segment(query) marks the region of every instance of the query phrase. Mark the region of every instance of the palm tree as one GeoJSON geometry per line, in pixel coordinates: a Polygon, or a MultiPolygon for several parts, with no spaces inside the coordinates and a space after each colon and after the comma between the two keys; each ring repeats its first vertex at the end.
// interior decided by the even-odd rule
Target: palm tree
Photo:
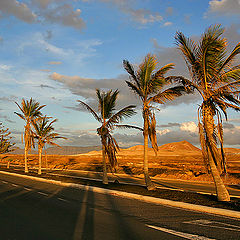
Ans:
{"type": "Polygon", "coordinates": [[[60,146],[52,141],[61,138],[67,139],[58,135],[60,134],[53,132],[54,130],[53,123],[54,123],[58,120],[56,119],[49,121],[50,118],[46,116],[45,116],[32,123],[33,124],[34,130],[33,135],[38,141],[38,145],[39,163],[38,174],[41,174],[42,172],[42,151],[45,145],[46,144],[54,145],[56,146],[60,146]]]}
{"type": "Polygon", "coordinates": [[[226,39],[222,37],[224,30],[219,24],[208,28],[202,36],[198,44],[189,38],[185,37],[183,33],[177,32],[175,37],[177,44],[183,55],[191,76],[190,80],[186,79],[182,81],[185,85],[194,89],[199,93],[202,99],[202,103],[198,109],[199,123],[199,132],[203,158],[206,164],[207,168],[211,173],[215,184],[217,196],[220,201],[231,201],[227,190],[220,176],[222,174],[226,174],[226,159],[224,154],[223,143],[222,112],[227,120],[227,114],[226,109],[231,108],[237,111],[240,110],[239,92],[240,82],[240,65],[234,66],[234,59],[240,52],[240,43],[238,43],[231,53],[227,57],[227,43],[226,39]],[[218,141],[220,144],[220,151],[218,150],[217,145],[218,141]],[[215,116],[217,120],[217,124],[215,124],[215,116]]]}
{"type": "Polygon", "coordinates": [[[115,168],[117,161],[116,154],[119,149],[119,147],[116,140],[112,137],[111,132],[115,127],[131,127],[127,125],[117,125],[125,118],[131,117],[136,112],[134,111],[135,105],[130,105],[123,108],[117,112],[115,112],[116,101],[119,93],[118,89],[114,91],[110,90],[106,92],[96,89],[96,93],[98,102],[98,113],[95,111],[87,104],[82,101],[78,100],[79,103],[90,112],[97,121],[101,123],[101,126],[97,130],[97,134],[101,137],[102,149],[103,173],[103,183],[108,185],[107,171],[106,162],[106,158],[108,158],[111,168],[115,168]]]}
{"type": "Polygon", "coordinates": [[[164,76],[167,72],[173,68],[174,64],[170,63],[158,69],[158,63],[155,55],[148,54],[145,58],[143,62],[139,65],[136,71],[135,71],[133,66],[126,60],[123,61],[123,66],[130,76],[130,81],[126,81],[127,84],[132,91],[137,95],[138,95],[142,103],[142,112],[144,123],[143,129],[144,141],[144,170],[145,182],[148,190],[154,190],[155,188],[154,184],[151,181],[148,170],[148,138],[149,136],[153,149],[157,155],[158,148],[156,134],[156,123],[154,111],[154,107],[153,102],[163,104],[168,100],[172,100],[176,97],[181,95],[185,90],[184,86],[177,85],[167,88],[166,89],[166,85],[171,83],[173,79],[171,78],[168,82],[164,76]]]}
{"type": "Polygon", "coordinates": [[[13,112],[16,114],[27,123],[26,124],[24,127],[24,132],[25,150],[24,148],[25,156],[25,170],[26,174],[28,172],[27,159],[28,151],[32,148],[30,147],[34,147],[34,139],[32,135],[31,128],[31,126],[34,122],[36,120],[43,115],[42,114],[40,110],[46,105],[40,105],[40,103],[30,98],[30,100],[26,100],[23,98],[21,103],[21,107],[17,102],[15,102],[20,110],[21,112],[22,113],[13,112]]]}

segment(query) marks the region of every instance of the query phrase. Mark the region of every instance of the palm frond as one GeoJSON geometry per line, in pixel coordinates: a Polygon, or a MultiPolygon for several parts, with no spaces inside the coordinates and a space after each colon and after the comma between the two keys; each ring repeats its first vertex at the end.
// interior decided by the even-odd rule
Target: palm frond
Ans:
{"type": "Polygon", "coordinates": [[[125,81],[130,89],[143,100],[144,96],[143,92],[142,92],[141,88],[140,88],[132,83],[133,82],[125,81]]]}
{"type": "Polygon", "coordinates": [[[175,87],[169,88],[163,91],[164,92],[159,92],[158,94],[153,97],[149,98],[149,101],[151,101],[162,104],[166,103],[167,101],[171,101],[178,97],[182,95],[186,92],[186,88],[183,86],[177,86],[175,87]]]}
{"type": "Polygon", "coordinates": [[[92,114],[97,121],[102,122],[101,118],[100,118],[94,110],[87,104],[80,100],[77,100],[80,104],[92,114]]]}
{"type": "Polygon", "coordinates": [[[157,142],[156,131],[156,123],[155,114],[153,113],[151,114],[150,114],[148,133],[149,133],[149,137],[151,141],[152,147],[154,151],[156,156],[157,156],[158,148],[157,142]]]}
{"type": "Polygon", "coordinates": [[[117,128],[124,129],[135,129],[139,130],[143,132],[143,128],[137,126],[124,124],[120,124],[116,125],[113,125],[117,128]]]}
{"type": "Polygon", "coordinates": [[[109,119],[106,124],[107,127],[111,127],[114,124],[121,122],[124,118],[128,118],[134,115],[135,114],[136,114],[135,110],[133,110],[137,107],[134,105],[130,105],[126,107],[124,107],[124,108],[120,110],[109,118],[109,119]]]}
{"type": "Polygon", "coordinates": [[[129,74],[132,80],[134,81],[138,88],[140,88],[139,82],[136,76],[136,74],[134,70],[134,67],[128,62],[130,61],[124,60],[123,59],[123,64],[124,68],[129,74]]]}
{"type": "Polygon", "coordinates": [[[227,65],[231,63],[240,52],[240,41],[235,47],[230,54],[225,60],[222,64],[220,68],[218,69],[218,73],[220,73],[227,65]]]}
{"type": "Polygon", "coordinates": [[[175,36],[176,43],[178,47],[182,53],[184,57],[187,64],[190,65],[193,72],[198,72],[198,62],[196,56],[196,51],[197,47],[194,41],[193,42],[190,38],[186,38],[182,32],[177,32],[175,36]]]}

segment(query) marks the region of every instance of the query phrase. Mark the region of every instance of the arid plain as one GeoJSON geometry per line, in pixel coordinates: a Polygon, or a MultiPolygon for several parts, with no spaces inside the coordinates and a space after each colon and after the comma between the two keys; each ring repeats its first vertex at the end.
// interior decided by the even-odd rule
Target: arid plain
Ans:
{"type": "MultiPolygon", "coordinates": [[[[207,173],[202,157],[201,150],[186,141],[171,143],[160,146],[157,156],[151,148],[149,148],[149,168],[150,176],[154,177],[176,179],[200,181],[212,181],[211,175],[207,173]]],[[[69,169],[93,171],[102,171],[102,163],[101,165],[102,158],[101,151],[91,151],[86,153],[69,155],[63,155],[49,154],[43,157],[43,168],[47,167],[49,169],[69,169]]],[[[124,173],[131,175],[143,176],[143,145],[138,145],[126,149],[122,149],[117,153],[118,165],[115,172],[119,173],[124,173]]],[[[240,184],[240,149],[232,148],[225,148],[225,154],[226,152],[228,175],[224,179],[225,183],[230,184],[240,184]]],[[[2,155],[1,162],[2,164],[6,164],[9,162],[11,166],[17,165],[22,166],[24,165],[24,154],[10,154],[2,155]]],[[[29,154],[29,166],[34,168],[38,166],[38,154],[29,154]]],[[[109,167],[108,172],[112,171],[109,167]]]]}

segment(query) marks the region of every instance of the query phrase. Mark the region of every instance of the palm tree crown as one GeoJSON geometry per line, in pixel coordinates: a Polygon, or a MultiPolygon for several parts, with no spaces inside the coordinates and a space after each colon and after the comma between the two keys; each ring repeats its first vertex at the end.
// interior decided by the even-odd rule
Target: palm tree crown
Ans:
{"type": "Polygon", "coordinates": [[[58,146],[58,144],[54,143],[54,140],[61,138],[65,138],[63,137],[62,137],[57,133],[54,132],[53,122],[54,123],[58,120],[56,119],[55,119],[51,121],[49,120],[50,118],[46,116],[44,116],[33,123],[34,130],[34,138],[36,138],[37,139],[40,146],[43,147],[44,147],[45,144],[56,145],[58,146]]]}
{"type": "MultiPolygon", "coordinates": [[[[205,116],[208,114],[218,117],[218,127],[213,129],[214,135],[218,137],[223,153],[223,145],[222,122],[221,111],[227,120],[227,114],[226,109],[231,108],[237,111],[240,111],[239,91],[240,83],[240,65],[233,66],[235,58],[240,52],[240,43],[238,43],[228,57],[227,54],[227,43],[226,39],[222,37],[224,30],[219,24],[208,28],[206,32],[202,36],[198,44],[186,37],[180,32],[177,33],[176,37],[177,44],[183,55],[191,75],[191,80],[185,80],[185,84],[198,91],[201,96],[203,101],[199,109],[200,116],[205,116]]],[[[220,171],[226,172],[224,153],[221,157],[214,157],[215,162],[220,171]]],[[[213,137],[214,142],[209,144],[215,145],[217,141],[216,137],[213,137]]],[[[212,146],[215,150],[216,153],[216,147],[212,146]]],[[[201,147],[205,149],[205,145],[201,147]]],[[[202,126],[200,122],[200,127],[202,126]]]]}
{"type": "Polygon", "coordinates": [[[167,89],[166,86],[173,82],[167,80],[169,79],[164,77],[164,75],[175,66],[171,63],[164,66],[159,69],[157,60],[155,55],[148,54],[145,58],[143,62],[139,65],[136,71],[135,71],[133,66],[126,60],[123,61],[124,69],[129,73],[131,81],[126,81],[127,84],[132,91],[137,95],[138,95],[142,102],[142,108],[143,118],[146,118],[148,129],[149,127],[149,136],[152,141],[154,151],[157,152],[157,145],[156,140],[155,123],[155,116],[152,110],[154,109],[153,103],[158,103],[163,104],[168,101],[172,100],[178,96],[181,96],[186,89],[182,86],[173,86],[167,89]]]}
{"type": "Polygon", "coordinates": [[[30,98],[30,100],[28,100],[22,99],[21,106],[16,102],[15,102],[22,113],[19,113],[15,112],[18,116],[26,122],[25,129],[24,137],[25,143],[26,148],[27,146],[27,150],[31,148],[34,144],[33,139],[31,136],[31,124],[33,124],[35,120],[42,116],[41,109],[46,106],[44,105],[40,105],[40,103],[30,98]]]}

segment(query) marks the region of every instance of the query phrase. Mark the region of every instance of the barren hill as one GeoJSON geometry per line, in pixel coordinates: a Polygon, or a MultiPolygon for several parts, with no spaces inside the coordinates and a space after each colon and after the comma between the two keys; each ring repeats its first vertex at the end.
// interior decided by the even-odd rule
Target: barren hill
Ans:
{"type": "Polygon", "coordinates": [[[166,151],[172,151],[170,152],[177,151],[201,151],[201,150],[190,143],[186,141],[182,141],[180,142],[176,142],[165,144],[159,147],[159,151],[163,150],[166,151]]]}

